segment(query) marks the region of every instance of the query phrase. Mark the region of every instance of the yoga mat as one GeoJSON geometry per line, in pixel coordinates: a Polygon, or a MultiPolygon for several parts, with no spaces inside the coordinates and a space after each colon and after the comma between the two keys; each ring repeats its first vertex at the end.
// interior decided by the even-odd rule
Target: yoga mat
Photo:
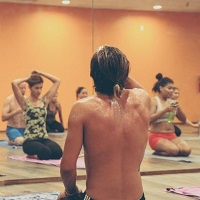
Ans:
{"type": "MultiPolygon", "coordinates": [[[[61,160],[60,159],[58,160],[52,160],[54,159],[48,160],[40,160],[31,158],[27,158],[27,156],[8,156],[8,158],[15,160],[17,160],[27,162],[37,163],[40,164],[51,165],[59,167],[60,165],[61,160]]],[[[79,157],[77,161],[77,168],[80,169],[85,169],[85,166],[84,157],[79,157]]]]}
{"type": "Polygon", "coordinates": [[[166,160],[173,161],[182,162],[189,163],[198,162],[199,164],[200,160],[200,156],[192,155],[187,156],[189,157],[179,157],[181,156],[176,157],[164,156],[157,155],[153,155],[153,152],[155,151],[149,150],[145,150],[145,154],[144,158],[152,158],[162,160],[166,160]]]}
{"type": "Polygon", "coordinates": [[[5,174],[0,174],[0,177],[5,176],[7,175],[5,174]]]}
{"type": "Polygon", "coordinates": [[[200,136],[198,137],[191,137],[181,136],[180,138],[187,141],[200,140],[200,136]]]}
{"type": "Polygon", "coordinates": [[[189,186],[189,187],[173,188],[166,188],[166,191],[169,192],[178,194],[186,196],[193,197],[197,199],[200,199],[200,186],[189,186]]]}
{"type": "Polygon", "coordinates": [[[66,130],[65,132],[51,132],[47,134],[50,135],[57,136],[55,135],[59,136],[66,135],[67,134],[66,130]]]}
{"type": "Polygon", "coordinates": [[[8,141],[6,140],[0,140],[0,147],[4,148],[17,149],[22,149],[22,146],[10,145],[8,145],[8,141]]]}
{"type": "Polygon", "coordinates": [[[0,197],[0,200],[56,200],[59,194],[59,192],[50,192],[52,193],[48,192],[50,193],[32,193],[20,195],[6,196],[4,196],[0,197]]]}

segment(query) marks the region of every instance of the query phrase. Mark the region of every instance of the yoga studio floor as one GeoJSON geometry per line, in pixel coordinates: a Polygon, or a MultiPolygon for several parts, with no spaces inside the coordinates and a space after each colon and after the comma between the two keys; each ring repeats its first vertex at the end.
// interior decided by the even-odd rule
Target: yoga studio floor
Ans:
{"type": "MultiPolygon", "coordinates": [[[[141,166],[141,172],[144,190],[147,200],[178,200],[191,199],[185,196],[167,192],[164,190],[167,188],[176,188],[194,186],[200,186],[200,136],[197,129],[184,125],[178,125],[182,131],[181,137],[187,141],[192,148],[192,153],[188,158],[180,157],[166,157],[156,156],[152,154],[154,152],[147,146],[144,159],[141,166]]],[[[59,172],[59,167],[55,165],[40,163],[29,162],[26,161],[11,159],[20,157],[24,159],[24,154],[21,148],[10,148],[5,141],[7,139],[5,133],[1,131],[0,136],[0,200],[5,198],[2,196],[8,196],[26,194],[51,192],[52,193],[63,191],[63,184],[62,184],[59,172]]],[[[77,184],[83,191],[85,188],[85,170],[82,164],[78,169],[78,179],[77,184]]],[[[58,142],[63,148],[66,135],[66,134],[51,134],[50,138],[58,142]]],[[[25,196],[23,199],[27,199],[25,196]]]]}

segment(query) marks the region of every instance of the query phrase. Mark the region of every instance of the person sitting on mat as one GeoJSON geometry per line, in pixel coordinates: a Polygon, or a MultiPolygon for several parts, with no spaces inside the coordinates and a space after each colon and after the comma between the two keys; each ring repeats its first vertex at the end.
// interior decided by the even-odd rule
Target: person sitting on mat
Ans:
{"type": "Polygon", "coordinates": [[[47,109],[46,109],[49,102],[55,94],[60,84],[60,79],[50,74],[42,72],[37,71],[33,71],[29,78],[25,78],[17,79],[12,82],[12,88],[16,98],[24,113],[26,123],[26,127],[24,135],[25,140],[23,144],[23,150],[27,155],[32,157],[36,157],[41,160],[56,159],[60,159],[62,156],[62,150],[60,146],[55,142],[49,139],[48,140],[48,135],[46,129],[46,124],[45,120],[46,120],[47,109]],[[53,84],[46,94],[41,98],[39,98],[42,91],[43,85],[43,77],[44,77],[51,81],[53,84]],[[30,95],[26,98],[21,94],[19,86],[22,82],[27,82],[29,86],[30,91],[30,95]]]}
{"type": "Polygon", "coordinates": [[[47,107],[47,111],[46,124],[47,133],[59,133],[64,132],[63,122],[62,111],[61,104],[57,101],[58,94],[57,92],[51,100],[47,107]],[[56,115],[58,112],[60,122],[59,123],[56,119],[56,115]]]}
{"type": "MultiPolygon", "coordinates": [[[[5,101],[3,106],[2,113],[2,122],[7,121],[7,123],[6,134],[9,140],[8,143],[9,145],[13,145],[20,146],[23,144],[24,140],[24,134],[26,123],[25,125],[25,120],[23,114],[23,112],[16,99],[13,93],[12,95],[8,96],[5,101]]],[[[26,83],[21,83],[19,86],[20,91],[22,95],[25,95],[26,89],[26,83]]]]}
{"type": "Polygon", "coordinates": [[[173,80],[167,77],[163,77],[161,73],[159,73],[155,76],[158,80],[154,85],[152,90],[158,95],[152,98],[151,109],[150,114],[151,114],[150,118],[151,126],[150,125],[149,141],[150,147],[155,150],[155,154],[166,156],[189,156],[191,152],[191,149],[187,142],[177,137],[174,132],[174,128],[173,119],[175,115],[181,122],[185,123],[186,119],[185,115],[182,111],[178,104],[171,104],[170,106],[168,99],[171,98],[173,91],[173,80]]]}
{"type": "Polygon", "coordinates": [[[76,93],[76,99],[79,100],[84,98],[88,96],[88,95],[87,91],[85,87],[80,86],[80,87],[77,88],[76,93]]]}
{"type": "MultiPolygon", "coordinates": [[[[173,101],[177,101],[178,103],[178,100],[180,92],[178,88],[177,87],[173,87],[173,94],[171,98],[173,101]]],[[[199,128],[198,122],[197,124],[192,123],[187,117],[186,121],[186,125],[187,124],[195,128],[199,128]]],[[[178,126],[174,125],[175,130],[175,134],[178,136],[182,135],[181,134],[181,130],[178,126]]]]}
{"type": "Polygon", "coordinates": [[[143,158],[148,138],[149,115],[150,107],[150,98],[146,91],[136,82],[128,76],[129,72],[129,62],[125,55],[117,48],[109,46],[104,46],[99,48],[93,56],[91,62],[90,74],[94,81],[94,85],[96,94],[83,101],[77,101],[72,108],[68,120],[68,134],[66,140],[60,168],[62,178],[65,188],[65,192],[61,193],[58,199],[85,199],[90,200],[94,199],[119,200],[130,199],[145,200],[140,173],[140,165],[143,158]],[[86,181],[86,191],[82,194],[76,186],[76,163],[83,144],[87,176],[86,181]]]}

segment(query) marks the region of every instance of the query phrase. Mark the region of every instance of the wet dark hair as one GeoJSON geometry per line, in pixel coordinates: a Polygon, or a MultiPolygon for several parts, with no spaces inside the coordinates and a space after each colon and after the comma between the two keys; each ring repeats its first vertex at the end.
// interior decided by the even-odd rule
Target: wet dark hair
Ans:
{"type": "Polygon", "coordinates": [[[174,83],[173,80],[167,77],[162,77],[164,76],[160,73],[159,72],[156,76],[157,81],[158,80],[154,85],[152,89],[152,91],[156,92],[160,92],[160,86],[164,87],[165,86],[169,83],[173,83],[172,84],[174,83]]]}
{"type": "Polygon", "coordinates": [[[85,90],[85,87],[81,86],[77,88],[76,93],[76,97],[78,97],[78,93],[79,95],[84,88],[85,90]]]}
{"type": "Polygon", "coordinates": [[[31,87],[35,85],[35,84],[39,84],[44,82],[42,77],[38,75],[34,74],[33,73],[27,81],[28,85],[31,87]]]}
{"type": "Polygon", "coordinates": [[[93,78],[95,91],[103,94],[110,95],[114,95],[118,97],[120,97],[122,89],[124,88],[126,79],[127,79],[129,72],[129,62],[124,53],[119,50],[118,48],[109,46],[102,46],[98,48],[98,49],[94,54],[91,60],[90,69],[90,76],[93,78]]]}

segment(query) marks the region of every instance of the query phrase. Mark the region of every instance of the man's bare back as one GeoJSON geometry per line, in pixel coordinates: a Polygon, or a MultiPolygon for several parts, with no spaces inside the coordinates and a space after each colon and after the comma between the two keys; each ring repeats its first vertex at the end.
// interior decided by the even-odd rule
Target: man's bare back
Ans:
{"type": "MultiPolygon", "coordinates": [[[[150,102],[147,93],[141,89],[135,89],[133,90],[123,90],[121,98],[117,99],[113,97],[110,98],[106,95],[99,94],[83,100],[78,103],[77,104],[73,114],[76,116],[82,114],[80,117],[84,118],[83,127],[85,127],[83,137],[85,153],[84,152],[87,169],[87,194],[96,197],[95,199],[121,200],[123,195],[125,195],[127,199],[135,199],[140,198],[140,196],[143,191],[140,175],[140,164],[143,158],[146,145],[148,139],[149,109],[150,102]]],[[[72,143],[70,144],[74,145],[76,144],[72,143]]]]}
{"type": "Polygon", "coordinates": [[[107,46],[101,46],[94,54],[91,61],[90,76],[93,78],[96,95],[82,99],[75,103],[71,110],[68,120],[68,134],[65,142],[64,151],[61,163],[61,176],[66,190],[58,198],[58,200],[67,197],[73,197],[75,195],[84,196],[79,199],[102,200],[145,200],[140,173],[140,165],[143,158],[148,136],[150,102],[150,98],[146,91],[134,80],[128,77],[129,69],[129,62],[124,54],[118,48],[107,46]],[[86,190],[84,194],[81,194],[76,185],[76,163],[81,150],[83,145],[86,168],[87,179],[86,180],[86,190]]]}

